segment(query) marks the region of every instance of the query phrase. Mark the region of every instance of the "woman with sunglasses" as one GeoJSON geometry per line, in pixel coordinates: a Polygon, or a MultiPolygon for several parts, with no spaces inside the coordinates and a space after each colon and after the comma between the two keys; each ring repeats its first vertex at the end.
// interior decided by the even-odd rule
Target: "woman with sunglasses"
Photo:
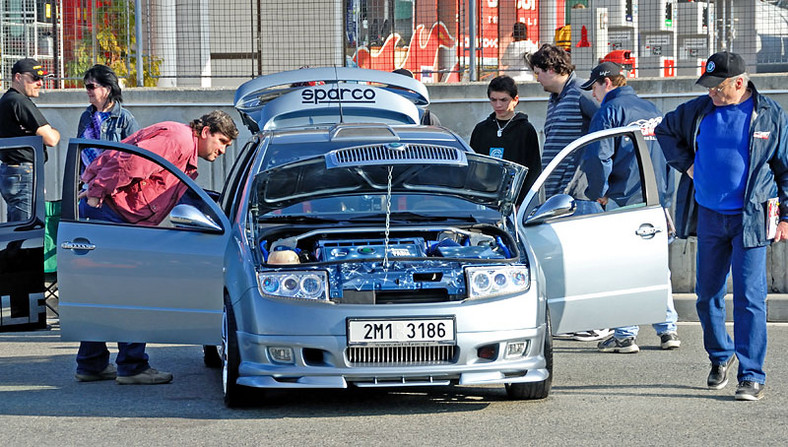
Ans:
{"type": "MultiPolygon", "coordinates": [[[[111,68],[100,64],[98,64],[87,70],[84,76],[84,83],[90,104],[80,117],[78,128],[77,137],[82,138],[119,142],[141,128],[133,115],[126,109],[122,107],[122,94],[117,75],[111,68]]],[[[84,168],[100,155],[101,151],[94,148],[89,148],[82,151],[81,156],[84,168]]]]}
{"type": "MultiPolygon", "coordinates": [[[[95,65],[84,74],[84,83],[90,104],[80,117],[77,136],[81,138],[119,142],[141,129],[133,115],[121,106],[122,96],[117,76],[112,69],[104,65],[95,65]]],[[[77,356],[77,370],[75,375],[76,381],[87,382],[117,379],[118,384],[150,384],[169,383],[174,378],[171,373],[156,370],[150,367],[145,349],[145,343],[130,343],[118,342],[117,368],[108,361],[110,355],[105,342],[82,341],[77,356]]],[[[82,166],[83,170],[103,152],[96,148],[85,148],[81,154],[82,166]]]]}

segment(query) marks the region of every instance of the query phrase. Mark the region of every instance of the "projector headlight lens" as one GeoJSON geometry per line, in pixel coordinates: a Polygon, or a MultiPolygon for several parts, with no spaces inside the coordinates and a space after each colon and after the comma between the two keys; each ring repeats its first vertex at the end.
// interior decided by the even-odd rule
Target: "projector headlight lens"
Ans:
{"type": "Polygon", "coordinates": [[[273,271],[257,273],[258,278],[259,288],[262,294],[270,296],[307,299],[328,300],[327,273],[323,271],[273,271]]]}
{"type": "Polygon", "coordinates": [[[466,277],[468,278],[469,290],[469,298],[481,298],[518,293],[527,291],[530,286],[530,276],[528,268],[524,266],[486,266],[484,267],[466,267],[466,277]]]}

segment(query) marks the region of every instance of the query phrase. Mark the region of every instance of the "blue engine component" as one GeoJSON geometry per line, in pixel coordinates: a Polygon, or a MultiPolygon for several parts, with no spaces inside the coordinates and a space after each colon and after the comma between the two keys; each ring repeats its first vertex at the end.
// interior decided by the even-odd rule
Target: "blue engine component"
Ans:
{"type": "MultiPolygon", "coordinates": [[[[383,259],[386,249],[385,240],[343,240],[339,241],[318,241],[317,258],[322,261],[333,261],[375,259],[383,259]]],[[[394,238],[389,240],[388,253],[389,258],[418,257],[426,256],[424,238],[394,238]]]]}

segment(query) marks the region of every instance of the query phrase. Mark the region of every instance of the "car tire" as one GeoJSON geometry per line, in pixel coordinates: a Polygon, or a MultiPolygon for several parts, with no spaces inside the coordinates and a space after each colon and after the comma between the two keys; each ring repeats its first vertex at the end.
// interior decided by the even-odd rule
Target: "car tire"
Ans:
{"type": "Polygon", "coordinates": [[[246,388],[236,383],[239,376],[238,371],[240,363],[240,357],[237,339],[237,326],[232,306],[227,296],[225,296],[225,301],[222,322],[222,347],[221,351],[223,392],[225,405],[230,408],[242,406],[247,404],[245,389],[246,388]]]}
{"type": "Polygon", "coordinates": [[[203,345],[203,358],[205,366],[209,368],[221,368],[223,364],[221,356],[219,352],[219,348],[214,345],[203,345]]]}
{"type": "Polygon", "coordinates": [[[547,311],[544,347],[544,354],[548,376],[545,380],[537,382],[515,383],[507,383],[505,386],[508,398],[514,400],[534,400],[547,398],[552,386],[553,368],[553,348],[552,331],[549,311],[547,311]]]}

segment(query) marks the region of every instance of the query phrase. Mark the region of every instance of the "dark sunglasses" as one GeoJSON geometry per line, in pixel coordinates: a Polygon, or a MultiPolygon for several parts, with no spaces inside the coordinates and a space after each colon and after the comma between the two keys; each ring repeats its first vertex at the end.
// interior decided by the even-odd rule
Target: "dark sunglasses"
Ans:
{"type": "Polygon", "coordinates": [[[85,88],[90,91],[94,90],[95,89],[101,85],[93,83],[87,83],[89,84],[85,84],[85,88]]]}

